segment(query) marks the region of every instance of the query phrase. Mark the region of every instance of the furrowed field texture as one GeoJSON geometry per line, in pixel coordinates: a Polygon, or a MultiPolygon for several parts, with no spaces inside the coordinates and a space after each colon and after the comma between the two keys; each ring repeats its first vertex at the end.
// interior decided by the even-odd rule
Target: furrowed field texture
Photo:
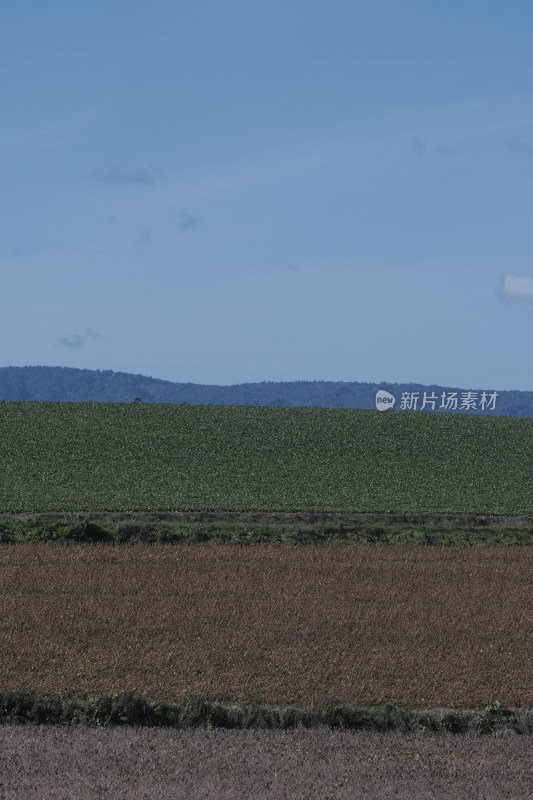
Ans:
{"type": "Polygon", "coordinates": [[[531,591],[533,547],[484,548],[368,546],[178,545],[87,545],[19,544],[0,546],[0,686],[3,691],[30,690],[46,696],[92,697],[114,692],[135,691],[155,699],[180,700],[185,694],[232,702],[297,703],[325,702],[333,698],[348,703],[481,708],[497,702],[509,707],[533,708],[533,595],[531,591]]]}
{"type": "Polygon", "coordinates": [[[449,512],[516,515],[533,513],[533,419],[398,412],[383,413],[345,409],[245,407],[136,404],[2,402],[0,408],[0,512],[80,510],[218,510],[400,512],[449,512]]]}
{"type": "Polygon", "coordinates": [[[533,762],[530,739],[515,735],[493,737],[410,734],[402,735],[332,731],[327,729],[284,731],[186,731],[130,728],[98,729],[55,727],[6,726],[0,729],[0,796],[4,800],[156,800],[167,798],[199,800],[413,800],[526,800],[533,797],[533,762]]]}

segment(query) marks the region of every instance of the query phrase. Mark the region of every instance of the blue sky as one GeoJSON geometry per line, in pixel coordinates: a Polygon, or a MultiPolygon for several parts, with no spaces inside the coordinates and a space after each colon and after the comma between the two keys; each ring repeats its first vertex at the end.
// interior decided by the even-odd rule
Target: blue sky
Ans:
{"type": "Polygon", "coordinates": [[[0,245],[2,366],[42,364],[129,371],[177,381],[226,384],[266,380],[412,381],[472,388],[533,390],[531,347],[533,324],[533,4],[528,0],[378,0],[180,0],[8,3],[0,11],[0,138],[1,188],[0,245]]]}

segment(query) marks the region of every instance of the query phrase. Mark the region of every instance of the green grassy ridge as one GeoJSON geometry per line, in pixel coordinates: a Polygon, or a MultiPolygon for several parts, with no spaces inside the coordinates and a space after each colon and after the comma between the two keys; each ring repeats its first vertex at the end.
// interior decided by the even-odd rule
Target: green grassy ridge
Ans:
{"type": "Polygon", "coordinates": [[[150,699],[135,692],[112,694],[95,698],[66,698],[58,696],[42,695],[23,690],[11,692],[0,692],[0,724],[84,724],[94,726],[126,725],[171,727],[175,728],[288,729],[300,726],[309,728],[326,725],[334,729],[414,732],[467,733],[490,734],[508,730],[527,735],[533,734],[533,709],[504,708],[497,702],[480,709],[420,708],[388,704],[372,706],[352,705],[333,699],[314,705],[271,705],[251,702],[237,703],[214,701],[202,697],[188,696],[177,702],[150,699]]]}
{"type": "Polygon", "coordinates": [[[183,544],[189,543],[238,544],[243,545],[266,544],[303,545],[355,545],[364,544],[387,545],[466,546],[489,545],[533,545],[533,521],[484,522],[479,524],[424,522],[399,522],[394,520],[332,519],[325,522],[291,521],[252,521],[231,520],[231,515],[223,515],[221,520],[197,520],[193,514],[190,519],[159,518],[155,515],[55,514],[38,514],[33,516],[0,515],[0,544],[51,542],[60,543],[106,543],[118,545],[140,543],[152,544],[161,543],[183,544]]]}
{"type": "Polygon", "coordinates": [[[408,512],[525,515],[533,513],[533,419],[422,413],[362,411],[348,409],[206,406],[153,404],[2,402],[0,408],[0,512],[171,510],[256,511],[408,512]]]}

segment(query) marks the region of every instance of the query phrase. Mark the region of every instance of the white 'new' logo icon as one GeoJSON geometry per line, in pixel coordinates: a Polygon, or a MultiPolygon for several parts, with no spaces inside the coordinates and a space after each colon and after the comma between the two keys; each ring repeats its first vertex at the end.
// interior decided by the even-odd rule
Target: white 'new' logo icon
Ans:
{"type": "Polygon", "coordinates": [[[376,394],[375,401],[376,406],[377,410],[384,411],[393,408],[395,403],[396,399],[392,394],[384,390],[378,390],[376,394]]]}

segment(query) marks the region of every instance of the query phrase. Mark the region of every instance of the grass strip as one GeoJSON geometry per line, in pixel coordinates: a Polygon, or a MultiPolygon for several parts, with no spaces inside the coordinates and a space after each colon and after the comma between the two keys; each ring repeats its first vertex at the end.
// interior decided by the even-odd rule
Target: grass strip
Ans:
{"type": "Polygon", "coordinates": [[[533,545],[533,518],[452,517],[405,515],[286,515],[232,514],[200,513],[182,514],[158,513],[118,514],[59,513],[27,515],[0,515],[0,544],[40,542],[97,542],[114,544],[151,543],[202,543],[251,545],[266,544],[319,545],[346,544],[466,546],[487,545],[533,545]]]}
{"type": "Polygon", "coordinates": [[[181,728],[270,729],[313,728],[326,725],[332,729],[412,732],[492,734],[507,730],[526,735],[533,735],[533,710],[501,707],[498,703],[479,709],[421,708],[386,705],[372,706],[350,705],[333,699],[324,703],[310,706],[220,702],[189,695],[178,702],[150,699],[134,692],[111,694],[95,698],[76,699],[37,694],[23,690],[14,692],[0,692],[0,724],[83,724],[99,727],[130,725],[181,728]]]}

